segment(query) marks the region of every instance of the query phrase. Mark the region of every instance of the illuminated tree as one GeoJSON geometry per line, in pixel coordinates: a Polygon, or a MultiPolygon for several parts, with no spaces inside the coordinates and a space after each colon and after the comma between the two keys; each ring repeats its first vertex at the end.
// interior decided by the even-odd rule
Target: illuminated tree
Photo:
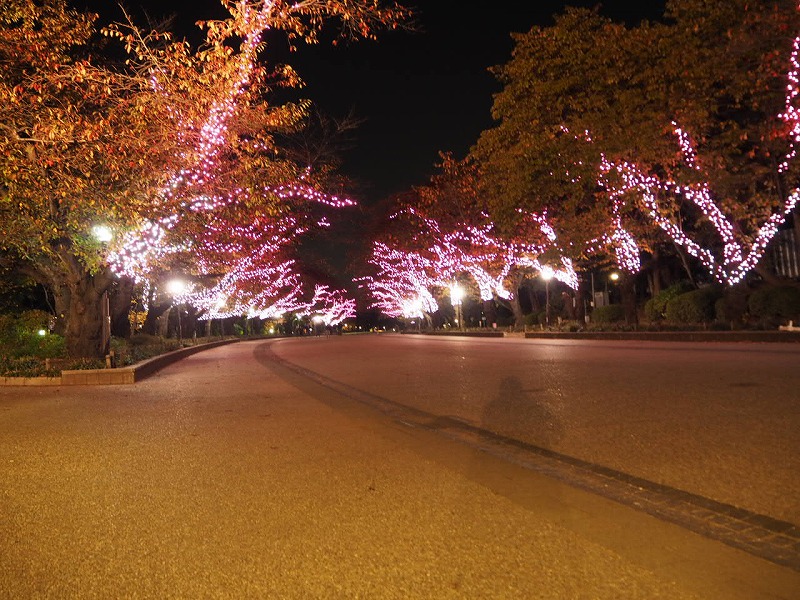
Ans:
{"type": "Polygon", "coordinates": [[[487,176],[481,181],[496,218],[510,218],[518,207],[540,212],[544,207],[560,238],[580,255],[610,254],[627,270],[638,270],[641,254],[653,257],[675,246],[695,255],[713,278],[732,284],[757,264],[769,235],[790,208],[798,169],[792,161],[795,123],[792,87],[787,101],[785,72],[790,71],[790,85],[794,87],[792,37],[800,28],[795,0],[778,0],[756,3],[741,0],[669,0],[664,24],[644,23],[632,28],[610,22],[592,11],[572,9],[557,17],[553,27],[537,27],[518,37],[512,60],[496,72],[506,88],[495,99],[493,113],[499,124],[482,135],[475,152],[487,176]]]}
{"type": "Polygon", "coordinates": [[[543,256],[546,252],[552,254],[554,274],[572,287],[577,287],[577,278],[570,260],[559,246],[556,236],[545,215],[520,214],[512,226],[501,230],[482,208],[477,183],[479,175],[475,164],[469,161],[456,162],[448,155],[442,155],[441,173],[432,177],[430,185],[415,189],[415,194],[406,196],[393,218],[396,226],[386,241],[376,242],[370,262],[379,268],[368,285],[378,299],[376,306],[391,316],[407,313],[411,306],[426,315],[437,309],[436,297],[447,295],[450,287],[459,282],[475,290],[487,310],[492,311],[494,302],[502,303],[511,310],[519,327],[523,325],[523,313],[517,296],[523,278],[537,276],[543,268],[543,256]]]}
{"type": "Polygon", "coordinates": [[[232,201],[248,208],[254,215],[275,213],[283,190],[316,183],[303,167],[280,157],[270,131],[286,129],[302,121],[303,105],[270,106],[263,95],[275,85],[296,85],[299,80],[291,68],[276,66],[271,71],[257,61],[263,46],[262,35],[266,29],[282,29],[291,41],[315,42],[318,29],[330,18],[338,19],[345,35],[371,36],[375,27],[393,24],[406,13],[369,2],[330,0],[302,0],[291,5],[265,0],[221,0],[232,16],[226,20],[203,23],[207,42],[198,50],[158,32],[146,34],[131,25],[107,27],[103,33],[122,42],[130,57],[124,66],[105,61],[93,42],[96,17],[68,9],[64,0],[11,0],[0,7],[0,168],[4,177],[0,207],[3,258],[53,290],[58,310],[65,314],[67,346],[73,356],[97,355],[101,350],[100,298],[113,280],[106,263],[106,244],[115,273],[145,279],[155,265],[164,266],[165,248],[179,247],[178,230],[183,236],[205,227],[198,215],[232,201]],[[110,224],[117,233],[111,243],[95,241],[91,233],[93,224],[110,224]]]}

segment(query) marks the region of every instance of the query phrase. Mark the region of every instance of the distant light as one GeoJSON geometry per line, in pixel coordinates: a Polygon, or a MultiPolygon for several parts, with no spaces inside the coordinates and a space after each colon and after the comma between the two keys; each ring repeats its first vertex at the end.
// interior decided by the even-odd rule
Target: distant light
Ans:
{"type": "Polygon", "coordinates": [[[551,280],[554,276],[555,272],[551,267],[547,266],[543,266],[540,271],[540,275],[543,280],[547,281],[551,280]]]}
{"type": "Polygon", "coordinates": [[[39,336],[45,336],[47,332],[43,329],[39,329],[37,333],[38,333],[39,336]]]}
{"type": "Polygon", "coordinates": [[[183,294],[186,290],[187,286],[183,280],[178,279],[174,279],[167,282],[166,287],[167,292],[171,295],[176,296],[183,294]]]}
{"type": "Polygon", "coordinates": [[[609,277],[612,281],[616,281],[618,280],[620,276],[618,272],[612,272],[609,276],[609,277]]]}
{"type": "Polygon", "coordinates": [[[460,305],[464,296],[464,290],[455,282],[450,288],[450,294],[451,302],[453,306],[460,305]]]}
{"type": "Polygon", "coordinates": [[[105,225],[97,225],[92,228],[92,233],[96,240],[100,242],[105,243],[110,242],[113,238],[113,230],[109,226],[105,225]]]}

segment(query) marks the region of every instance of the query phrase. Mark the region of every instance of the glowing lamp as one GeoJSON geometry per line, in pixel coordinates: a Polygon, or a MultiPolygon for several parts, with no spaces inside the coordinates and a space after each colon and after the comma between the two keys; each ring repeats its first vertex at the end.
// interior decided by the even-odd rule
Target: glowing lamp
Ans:
{"type": "Polygon", "coordinates": [[[174,279],[167,282],[166,289],[169,294],[173,296],[178,296],[182,294],[186,291],[187,286],[185,282],[179,279],[174,279]]]}
{"type": "Polygon", "coordinates": [[[464,296],[464,291],[457,283],[450,286],[450,296],[452,305],[456,306],[461,304],[464,296]]]}
{"type": "Polygon", "coordinates": [[[92,228],[92,234],[96,240],[102,243],[110,242],[113,238],[113,231],[109,226],[105,225],[97,225],[92,228]]]}

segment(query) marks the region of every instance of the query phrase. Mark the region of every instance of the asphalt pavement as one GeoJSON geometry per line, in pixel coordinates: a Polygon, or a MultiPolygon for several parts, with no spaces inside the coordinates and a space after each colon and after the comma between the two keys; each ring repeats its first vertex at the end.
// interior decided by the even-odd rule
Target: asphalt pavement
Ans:
{"type": "Polygon", "coordinates": [[[195,354],[134,385],[0,389],[0,598],[321,598],[652,599],[717,598],[726,600],[800,597],[800,573],[619,502],[501,458],[485,450],[364,404],[269,357],[270,342],[242,342],[195,354]]]}

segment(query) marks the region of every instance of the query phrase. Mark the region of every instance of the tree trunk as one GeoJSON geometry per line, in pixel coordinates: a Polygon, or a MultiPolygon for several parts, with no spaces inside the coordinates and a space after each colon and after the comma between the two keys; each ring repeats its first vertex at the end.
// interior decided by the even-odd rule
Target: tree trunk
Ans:
{"type": "Polygon", "coordinates": [[[583,277],[578,276],[578,288],[575,292],[575,317],[581,326],[585,324],[586,310],[585,293],[586,295],[586,283],[583,277]]]}
{"type": "Polygon", "coordinates": [[[133,297],[134,281],[128,277],[121,277],[113,289],[110,295],[111,321],[111,329],[112,335],[122,338],[129,338],[131,334],[130,315],[131,305],[133,297]]]}
{"type": "MultiPolygon", "coordinates": [[[[172,305],[168,304],[166,310],[160,314],[160,315],[156,320],[156,335],[159,335],[164,338],[168,337],[169,333],[169,324],[170,318],[172,311],[172,305]]],[[[150,315],[148,312],[148,319],[150,315]]]]}
{"type": "Polygon", "coordinates": [[[510,299],[503,301],[511,311],[514,318],[515,325],[515,329],[523,329],[525,325],[525,320],[520,301],[519,294],[523,279],[522,273],[514,272],[514,274],[508,278],[507,282],[512,291],[510,299]]]}
{"type": "Polygon", "coordinates": [[[635,284],[635,275],[624,271],[620,278],[620,284],[621,298],[625,314],[625,320],[628,325],[637,325],[638,321],[637,302],[635,284]]]}
{"type": "Polygon", "coordinates": [[[496,323],[497,319],[497,313],[495,303],[493,299],[489,300],[483,300],[483,312],[485,316],[488,328],[493,328],[496,323]]]}
{"type": "Polygon", "coordinates": [[[172,305],[171,301],[155,305],[152,296],[148,304],[149,308],[142,328],[142,332],[149,335],[158,335],[159,327],[159,319],[164,313],[170,309],[172,305]]]}
{"type": "Polygon", "coordinates": [[[793,211],[791,215],[793,222],[794,233],[795,249],[794,247],[795,255],[795,264],[800,263],[800,209],[796,207],[793,211]]]}
{"type": "Polygon", "coordinates": [[[67,324],[67,316],[69,311],[70,301],[70,291],[67,285],[64,284],[60,285],[54,285],[50,287],[53,294],[54,301],[55,319],[54,333],[64,336],[66,336],[67,324]]]}
{"type": "Polygon", "coordinates": [[[680,260],[689,281],[694,288],[698,287],[695,279],[693,273],[691,266],[689,264],[688,259],[682,249],[677,243],[672,243],[680,260]]]}
{"type": "Polygon", "coordinates": [[[107,277],[93,276],[86,272],[84,277],[70,282],[69,289],[70,301],[66,317],[65,344],[69,356],[75,358],[100,358],[104,355],[103,322],[101,299],[108,286],[107,277]]]}
{"type": "Polygon", "coordinates": [[[649,282],[649,291],[652,298],[662,291],[663,287],[662,275],[661,271],[662,267],[662,258],[658,248],[654,247],[652,251],[651,266],[648,276],[649,282]]]}

